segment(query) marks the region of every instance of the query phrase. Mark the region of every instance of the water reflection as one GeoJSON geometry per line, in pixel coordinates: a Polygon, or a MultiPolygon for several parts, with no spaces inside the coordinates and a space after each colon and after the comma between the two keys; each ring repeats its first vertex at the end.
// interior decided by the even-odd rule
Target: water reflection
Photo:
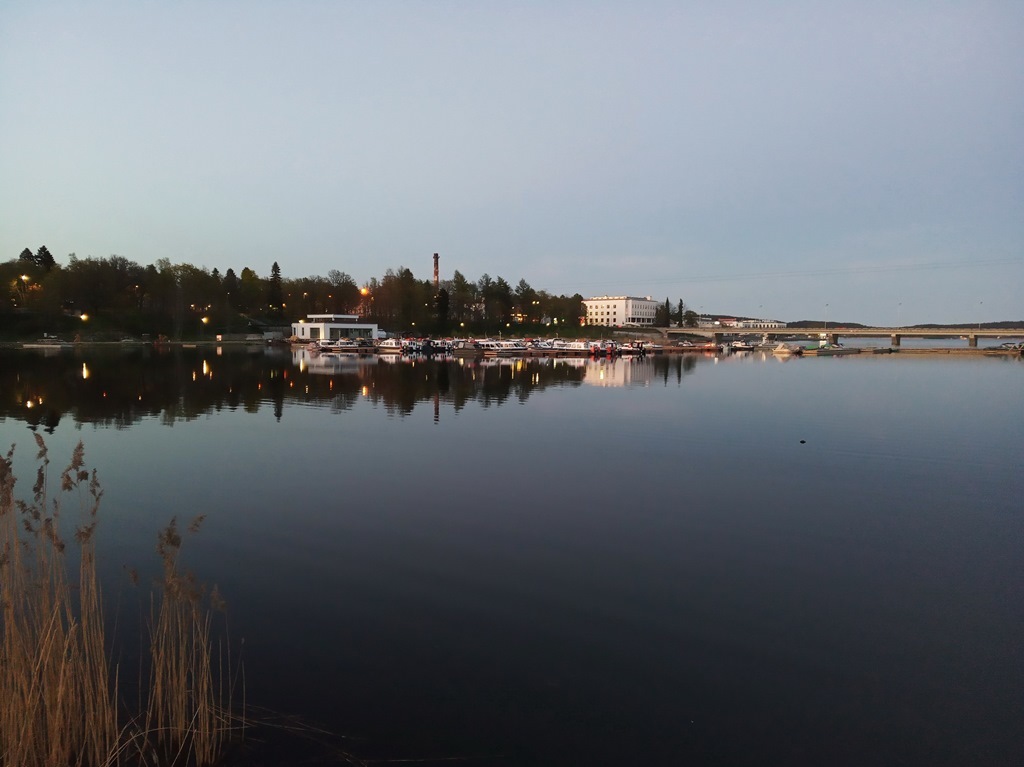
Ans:
{"type": "Polygon", "coordinates": [[[210,514],[194,559],[199,573],[212,573],[231,601],[232,631],[244,637],[248,700],[348,734],[360,758],[425,763],[428,756],[503,755],[479,764],[704,764],[795,763],[832,764],[1019,763],[1020,677],[1019,543],[1021,536],[1019,452],[1022,359],[869,355],[784,360],[768,355],[659,356],[638,360],[347,358],[324,361],[293,352],[206,347],[165,352],[76,350],[51,356],[0,351],[0,417],[41,429],[75,440],[66,422],[135,426],[128,434],[94,428],[86,447],[102,477],[111,584],[153,544],[150,533],[176,514],[210,514]],[[235,407],[264,417],[235,417],[235,407]]]}
{"type": "Polygon", "coordinates": [[[240,409],[254,413],[270,406],[278,420],[285,416],[285,403],[324,408],[334,412],[344,412],[362,398],[400,417],[410,413],[419,405],[430,405],[438,418],[444,405],[457,412],[471,401],[486,407],[527,400],[534,392],[555,386],[623,387],[678,384],[702,364],[716,362],[713,356],[679,355],[603,360],[534,358],[478,359],[377,356],[311,355],[305,350],[252,348],[202,347],[196,348],[108,350],[84,348],[58,355],[43,355],[21,350],[0,351],[0,417],[24,422],[31,428],[51,433],[66,416],[79,423],[124,429],[148,418],[167,424],[195,419],[223,409],[240,409]]]}

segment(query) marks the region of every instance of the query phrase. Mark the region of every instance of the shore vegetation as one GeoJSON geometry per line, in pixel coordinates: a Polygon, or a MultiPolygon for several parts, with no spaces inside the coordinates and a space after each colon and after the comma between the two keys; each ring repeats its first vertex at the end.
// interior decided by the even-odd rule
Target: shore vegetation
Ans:
{"type": "MultiPolygon", "coordinates": [[[[233,715],[239,673],[233,673],[229,645],[216,637],[213,614],[224,606],[216,589],[209,590],[178,564],[183,540],[175,519],[159,533],[157,548],[163,570],[151,593],[146,635],[140,639],[143,661],[127,680],[114,656],[110,617],[104,611],[97,560],[96,536],[102,492],[96,472],[86,469],[82,443],[78,444],[67,467],[59,474],[59,491],[54,498],[49,489],[50,458],[42,436],[36,435],[38,467],[30,501],[15,497],[14,446],[0,460],[0,767],[106,767],[112,765],[216,765],[229,742],[244,730],[244,721],[233,715]],[[65,518],[71,505],[77,505],[77,520],[71,524],[65,518]]],[[[202,520],[197,518],[185,532],[196,532],[202,520]]]]}

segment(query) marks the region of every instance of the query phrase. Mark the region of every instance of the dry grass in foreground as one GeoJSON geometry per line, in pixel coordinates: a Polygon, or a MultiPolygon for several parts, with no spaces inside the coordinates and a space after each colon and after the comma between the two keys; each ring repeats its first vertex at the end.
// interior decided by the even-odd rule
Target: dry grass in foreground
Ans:
{"type": "Polygon", "coordinates": [[[121,699],[118,668],[111,663],[96,565],[94,538],[101,492],[95,473],[85,469],[81,442],[75,449],[69,466],[60,474],[61,498],[47,498],[47,447],[36,434],[38,469],[31,502],[14,499],[13,448],[0,461],[0,752],[0,767],[104,767],[108,765],[212,765],[220,758],[235,727],[229,653],[214,644],[211,612],[221,604],[216,589],[209,595],[190,573],[182,573],[177,566],[182,540],[174,520],[158,536],[164,575],[152,597],[148,640],[149,674],[139,680],[142,693],[134,711],[121,699]],[[61,522],[62,497],[79,501],[81,521],[73,532],[79,555],[77,579],[72,578],[61,522]]]}

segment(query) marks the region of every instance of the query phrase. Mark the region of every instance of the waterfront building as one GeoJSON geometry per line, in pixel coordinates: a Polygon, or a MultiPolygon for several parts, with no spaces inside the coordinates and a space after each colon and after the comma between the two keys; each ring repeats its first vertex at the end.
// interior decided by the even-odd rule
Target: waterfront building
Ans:
{"type": "Polygon", "coordinates": [[[787,324],[781,321],[766,319],[746,319],[736,321],[733,327],[751,329],[763,329],[767,330],[785,328],[787,324]]]}
{"type": "Polygon", "coordinates": [[[360,323],[358,315],[338,314],[309,314],[307,318],[291,324],[292,337],[301,341],[333,340],[351,338],[377,339],[380,335],[377,324],[360,323]]]}
{"type": "Polygon", "coordinates": [[[734,317],[714,317],[701,315],[698,319],[697,326],[701,328],[717,328],[756,329],[771,330],[787,327],[786,323],[777,320],[767,319],[738,319],[734,317]]]}
{"type": "Polygon", "coordinates": [[[586,310],[585,325],[618,326],[653,326],[659,303],[650,297],[610,296],[601,296],[583,300],[586,310]]]}

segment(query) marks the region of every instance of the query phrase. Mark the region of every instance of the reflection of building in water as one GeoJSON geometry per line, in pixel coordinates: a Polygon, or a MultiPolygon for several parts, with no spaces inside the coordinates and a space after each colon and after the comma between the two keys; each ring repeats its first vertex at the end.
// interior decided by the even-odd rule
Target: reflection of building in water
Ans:
{"type": "Polygon", "coordinates": [[[359,356],[324,353],[312,353],[304,348],[297,348],[292,350],[292,363],[302,372],[307,372],[311,374],[326,374],[331,375],[349,373],[356,373],[369,366],[375,366],[378,362],[378,357],[374,355],[367,355],[359,356]]]}
{"type": "Polygon", "coordinates": [[[648,383],[651,376],[651,370],[644,360],[628,358],[615,358],[589,361],[583,360],[585,367],[583,382],[590,385],[608,387],[619,387],[648,383]]]}

